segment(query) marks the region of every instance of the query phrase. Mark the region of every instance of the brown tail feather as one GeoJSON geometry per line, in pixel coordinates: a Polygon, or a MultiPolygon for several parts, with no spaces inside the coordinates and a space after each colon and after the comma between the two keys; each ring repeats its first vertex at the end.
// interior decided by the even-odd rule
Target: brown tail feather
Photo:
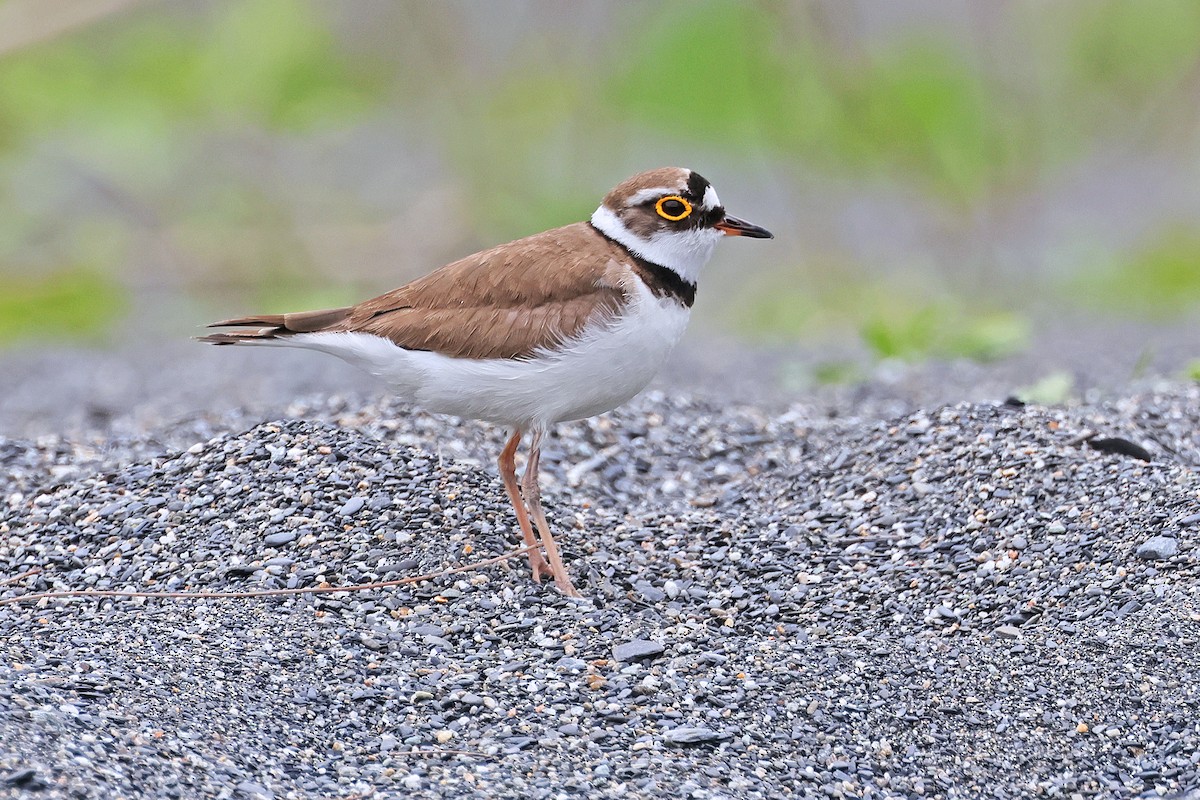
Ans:
{"type": "Polygon", "coordinates": [[[210,324],[209,328],[226,327],[257,327],[261,329],[251,332],[219,333],[198,337],[198,341],[219,345],[244,343],[284,337],[291,334],[323,331],[343,321],[350,315],[352,307],[292,313],[277,315],[262,315],[225,320],[210,324]]]}
{"type": "Polygon", "coordinates": [[[281,328],[285,326],[285,315],[261,315],[259,316],[247,317],[224,320],[212,323],[206,326],[210,328],[225,327],[248,326],[265,327],[269,326],[281,328]]]}

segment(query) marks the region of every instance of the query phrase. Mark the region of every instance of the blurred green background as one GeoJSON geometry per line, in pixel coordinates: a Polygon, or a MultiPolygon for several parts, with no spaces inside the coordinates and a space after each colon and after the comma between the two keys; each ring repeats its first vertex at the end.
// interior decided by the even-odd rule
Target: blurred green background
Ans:
{"type": "MultiPolygon", "coordinates": [[[[9,0],[0,4],[0,347],[17,348],[56,339],[119,344],[125,337],[184,336],[216,316],[349,303],[485,246],[586,217],[611,185],[638,170],[671,164],[693,167],[713,181],[730,211],[774,230],[774,243],[725,243],[705,276],[696,322],[714,331],[771,343],[853,340],[876,359],[997,358],[1026,349],[1039,324],[1071,314],[1191,323],[1200,307],[1200,3],[1195,0],[1058,0],[1054,2],[549,2],[394,2],[390,0],[279,0],[140,2],[129,0],[9,0]]],[[[817,380],[846,380],[849,368],[834,360],[816,369],[817,380]]]]}

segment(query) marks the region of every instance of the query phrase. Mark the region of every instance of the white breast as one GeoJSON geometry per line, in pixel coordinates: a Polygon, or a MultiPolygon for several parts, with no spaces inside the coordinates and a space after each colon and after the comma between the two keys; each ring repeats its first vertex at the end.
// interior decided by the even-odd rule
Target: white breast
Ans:
{"type": "Polygon", "coordinates": [[[650,382],[684,332],[690,311],[672,298],[657,298],[638,281],[637,293],[618,318],[593,324],[563,347],[525,360],[501,359],[480,360],[450,357],[431,352],[407,350],[371,333],[302,333],[277,342],[334,354],[387,382],[401,394],[427,410],[526,428],[546,427],[555,422],[581,418],[608,411],[633,397],[650,382]]]}

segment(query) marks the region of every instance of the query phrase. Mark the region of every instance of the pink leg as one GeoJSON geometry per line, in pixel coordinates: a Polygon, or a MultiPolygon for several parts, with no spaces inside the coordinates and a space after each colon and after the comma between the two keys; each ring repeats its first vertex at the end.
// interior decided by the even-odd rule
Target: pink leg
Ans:
{"type": "MultiPolygon", "coordinates": [[[[513,434],[504,447],[498,459],[499,471],[507,493],[515,511],[525,546],[535,547],[540,544],[536,538],[518,487],[515,464],[515,454],[523,435],[522,431],[518,429],[513,434]]],[[[553,571],[542,556],[540,550],[536,549],[528,551],[533,580],[540,584],[542,572],[553,575],[553,571]]]]}
{"type": "Polygon", "coordinates": [[[581,596],[574,588],[559,553],[540,503],[540,489],[538,483],[538,469],[540,458],[540,449],[543,431],[535,429],[533,432],[528,461],[522,483],[525,498],[538,529],[542,544],[545,549],[557,587],[564,594],[571,597],[581,596]]]}

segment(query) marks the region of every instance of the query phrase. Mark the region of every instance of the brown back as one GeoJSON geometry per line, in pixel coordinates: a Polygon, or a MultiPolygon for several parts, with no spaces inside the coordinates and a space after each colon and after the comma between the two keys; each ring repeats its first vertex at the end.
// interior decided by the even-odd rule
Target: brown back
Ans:
{"type": "Polygon", "coordinates": [[[551,348],[579,334],[589,321],[616,313],[627,300],[626,282],[633,277],[631,259],[625,250],[601,236],[588,223],[577,223],[485,250],[445,266],[402,287],[348,308],[277,315],[264,315],[224,321],[215,325],[268,326],[253,333],[212,334],[204,340],[220,344],[236,343],[257,338],[278,338],[298,333],[349,331],[375,334],[407,349],[434,351],[449,356],[475,359],[528,357],[541,348],[551,348]]]}

